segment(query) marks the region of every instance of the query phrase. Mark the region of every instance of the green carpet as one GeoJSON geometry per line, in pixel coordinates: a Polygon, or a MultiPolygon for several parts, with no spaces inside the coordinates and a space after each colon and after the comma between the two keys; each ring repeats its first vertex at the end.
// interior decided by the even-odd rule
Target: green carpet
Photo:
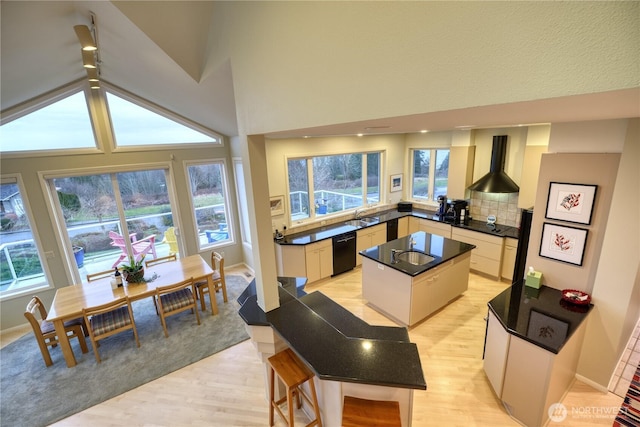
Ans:
{"type": "MultiPolygon", "coordinates": [[[[216,294],[220,313],[216,316],[200,311],[201,325],[197,325],[195,317],[189,310],[167,318],[169,337],[165,339],[160,319],[156,314],[151,298],[134,302],[133,309],[141,347],[137,349],[132,331],[127,331],[102,340],[99,350],[103,363],[97,364],[88,338],[89,352],[83,355],[76,339],[70,341],[78,364],[73,368],[67,368],[59,346],[50,350],[54,365],[48,368],[44,364],[39,348],[31,332],[0,350],[0,425],[5,426],[45,426],[193,363],[247,339],[244,323],[238,314],[236,299],[249,283],[240,276],[227,275],[226,280],[229,303],[223,304],[221,293],[216,294]]],[[[209,309],[209,296],[205,298],[209,309]]]]}

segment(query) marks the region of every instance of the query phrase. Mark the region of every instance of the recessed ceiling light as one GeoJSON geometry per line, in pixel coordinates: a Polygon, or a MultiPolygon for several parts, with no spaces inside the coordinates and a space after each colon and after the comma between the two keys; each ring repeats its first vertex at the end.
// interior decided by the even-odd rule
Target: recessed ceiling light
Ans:
{"type": "Polygon", "coordinates": [[[419,132],[423,133],[427,133],[429,131],[427,130],[422,130],[419,132]]]}
{"type": "Polygon", "coordinates": [[[358,137],[362,137],[364,135],[362,133],[358,133],[357,135],[358,137]]]}

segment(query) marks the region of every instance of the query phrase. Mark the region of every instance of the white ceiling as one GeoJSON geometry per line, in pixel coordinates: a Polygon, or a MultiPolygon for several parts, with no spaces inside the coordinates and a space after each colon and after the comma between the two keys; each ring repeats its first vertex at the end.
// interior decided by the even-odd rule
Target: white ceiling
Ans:
{"type": "Polygon", "coordinates": [[[208,52],[209,27],[213,11],[213,2],[128,2],[116,5],[109,1],[76,2],[42,1],[1,1],[1,25],[0,100],[3,111],[86,76],[82,63],[80,45],[73,28],[77,24],[90,25],[90,12],[95,13],[97,23],[101,78],[106,81],[218,132],[228,135],[237,135],[237,126],[231,69],[228,62],[213,70],[206,69],[208,52]]]}
{"type": "MultiPolygon", "coordinates": [[[[215,2],[117,2],[1,1],[1,27],[0,98],[2,112],[40,95],[85,77],[78,40],[73,29],[74,25],[90,23],[90,11],[96,15],[102,79],[220,133],[232,136],[238,134],[232,73],[229,60],[216,67],[211,66],[215,45],[212,39],[212,21],[215,11],[215,2]]],[[[526,124],[608,119],[640,116],[640,88],[502,105],[482,106],[450,111],[434,112],[401,117],[379,118],[353,123],[333,124],[313,128],[284,130],[269,133],[266,137],[275,138],[359,134],[375,134],[449,130],[465,126],[478,128],[511,126],[526,124]]]]}

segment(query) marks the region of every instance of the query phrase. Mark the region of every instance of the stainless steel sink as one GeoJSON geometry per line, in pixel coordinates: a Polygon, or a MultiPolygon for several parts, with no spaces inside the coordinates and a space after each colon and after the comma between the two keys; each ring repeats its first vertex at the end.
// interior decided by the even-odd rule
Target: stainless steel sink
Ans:
{"type": "Polygon", "coordinates": [[[427,264],[436,259],[424,253],[416,251],[406,251],[400,253],[395,256],[397,260],[404,261],[414,265],[422,265],[427,264]]]}
{"type": "Polygon", "coordinates": [[[365,227],[372,224],[374,222],[378,220],[373,220],[370,218],[364,218],[362,219],[358,219],[350,220],[345,222],[345,225],[348,225],[358,227],[365,227]]]}

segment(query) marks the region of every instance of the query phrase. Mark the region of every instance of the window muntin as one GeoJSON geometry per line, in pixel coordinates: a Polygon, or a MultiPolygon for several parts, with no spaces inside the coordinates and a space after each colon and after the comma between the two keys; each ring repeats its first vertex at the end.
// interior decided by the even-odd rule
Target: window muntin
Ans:
{"type": "Polygon", "coordinates": [[[77,91],[72,94],[25,115],[19,117],[0,126],[0,152],[26,152],[30,151],[96,148],[96,143],[84,91],[77,91]]]}
{"type": "Polygon", "coordinates": [[[230,219],[229,210],[228,192],[225,163],[221,161],[211,161],[203,163],[188,164],[187,169],[195,222],[197,228],[198,244],[199,250],[204,250],[208,248],[219,246],[223,244],[233,242],[229,220],[230,219]]]}
{"type": "Polygon", "coordinates": [[[36,238],[37,232],[29,217],[27,207],[23,198],[24,194],[16,178],[4,177],[0,183],[0,298],[25,293],[48,286],[42,260],[40,256],[41,252],[36,238]]]}
{"type": "Polygon", "coordinates": [[[446,195],[448,183],[449,157],[449,149],[413,149],[411,155],[412,172],[411,187],[411,194],[414,199],[426,201],[436,201],[438,196],[442,195],[446,195]]]}
{"type": "MultiPolygon", "coordinates": [[[[115,232],[122,236],[129,236],[130,241],[138,241],[145,238],[153,246],[157,257],[168,255],[168,244],[163,243],[164,232],[173,225],[172,207],[168,191],[167,180],[168,168],[153,169],[99,174],[57,177],[48,179],[49,189],[62,216],[59,220],[58,228],[67,236],[65,245],[73,262],[71,267],[83,282],[88,274],[111,269],[123,253],[121,249],[113,246],[110,232],[115,232]]],[[[127,246],[126,251],[130,254],[132,248],[127,246]]]]}
{"type": "Polygon", "coordinates": [[[220,144],[220,138],[206,134],[193,128],[144,107],[140,106],[109,91],[105,92],[115,140],[118,147],[148,146],[156,145],[179,144],[220,144]]]}
{"type": "Polygon", "coordinates": [[[326,156],[321,156],[299,159],[288,159],[288,171],[289,194],[291,211],[290,216],[292,222],[296,222],[311,218],[315,218],[350,210],[376,203],[380,201],[380,152],[373,153],[355,153],[326,156]]]}

